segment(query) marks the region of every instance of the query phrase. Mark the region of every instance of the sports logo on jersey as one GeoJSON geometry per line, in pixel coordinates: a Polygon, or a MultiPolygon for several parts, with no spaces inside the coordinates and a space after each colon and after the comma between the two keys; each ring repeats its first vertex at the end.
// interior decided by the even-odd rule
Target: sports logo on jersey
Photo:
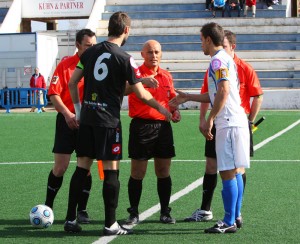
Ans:
{"type": "Polygon", "coordinates": [[[219,69],[221,66],[221,61],[218,59],[214,59],[212,62],[212,68],[214,71],[219,69]]]}
{"type": "Polygon", "coordinates": [[[135,59],[134,61],[133,57],[130,57],[130,63],[131,65],[134,70],[134,72],[136,76],[136,78],[141,78],[141,73],[136,63],[135,64],[135,59]]]}
{"type": "Polygon", "coordinates": [[[216,78],[216,80],[223,79],[228,77],[228,69],[226,68],[222,68],[218,70],[215,72],[216,78]]]}
{"type": "Polygon", "coordinates": [[[53,76],[51,82],[53,84],[57,84],[57,83],[59,79],[59,77],[57,76],[53,76]]]}
{"type": "Polygon", "coordinates": [[[97,95],[97,93],[92,93],[92,101],[96,101],[97,95]]]}
{"type": "Polygon", "coordinates": [[[112,154],[120,154],[121,152],[121,144],[113,144],[112,147],[112,154]]]}

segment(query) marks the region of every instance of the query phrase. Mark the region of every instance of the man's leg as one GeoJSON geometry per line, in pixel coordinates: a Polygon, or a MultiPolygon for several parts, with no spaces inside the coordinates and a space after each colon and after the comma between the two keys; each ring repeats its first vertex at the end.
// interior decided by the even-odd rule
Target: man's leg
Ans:
{"type": "Polygon", "coordinates": [[[146,173],[148,161],[146,160],[138,160],[132,159],[131,162],[131,175],[128,182],[128,194],[129,198],[130,206],[127,210],[128,211],[130,215],[128,219],[126,220],[126,224],[137,224],[139,221],[139,213],[138,208],[140,200],[142,193],[142,187],[143,179],[146,173]]]}
{"type": "Polygon", "coordinates": [[[170,213],[171,209],[169,206],[172,188],[172,181],[170,176],[170,172],[171,158],[164,159],[162,158],[154,158],[155,171],[157,178],[157,190],[160,201],[161,208],[161,212],[160,221],[163,223],[171,224],[175,224],[176,220],[170,216],[170,213]]]}
{"type": "Polygon", "coordinates": [[[124,228],[123,226],[119,225],[116,219],[116,211],[118,204],[119,192],[120,188],[119,175],[119,161],[115,161],[103,160],[104,174],[103,191],[103,196],[105,211],[105,226],[103,231],[104,235],[121,235],[132,234],[133,232],[132,230],[124,228]]]}
{"type": "Polygon", "coordinates": [[[236,169],[232,169],[234,170],[230,170],[220,171],[223,186],[222,193],[223,202],[225,214],[223,220],[224,221],[218,221],[217,224],[210,228],[206,229],[205,228],[205,233],[232,233],[236,232],[235,217],[236,207],[238,196],[238,190],[237,181],[235,177],[236,169]]]}
{"type": "Polygon", "coordinates": [[[217,163],[216,158],[212,158],[208,157],[206,159],[206,170],[203,181],[203,185],[202,200],[201,209],[203,210],[210,211],[211,209],[211,204],[215,188],[216,188],[217,184],[217,163]]]}
{"type": "Polygon", "coordinates": [[[79,223],[86,224],[90,223],[89,214],[88,216],[87,209],[87,204],[90,194],[90,192],[92,184],[92,178],[90,170],[85,180],[83,189],[79,198],[78,206],[77,211],[77,219],[79,223]]]}
{"type": "Polygon", "coordinates": [[[72,177],[70,184],[69,196],[68,209],[66,218],[66,222],[64,227],[65,231],[70,232],[80,232],[81,228],[78,224],[76,220],[76,213],[77,207],[79,200],[80,194],[82,191],[84,187],[84,183],[85,181],[91,166],[94,160],[87,157],[78,157],[77,162],[78,160],[78,163],[75,171],[72,177]]]}
{"type": "Polygon", "coordinates": [[[63,176],[68,167],[70,160],[71,155],[69,154],[59,154],[55,153],[54,156],[54,164],[53,168],[49,174],[48,178],[47,189],[45,205],[46,205],[53,209],[54,200],[62,184],[63,180],[63,176]]]}

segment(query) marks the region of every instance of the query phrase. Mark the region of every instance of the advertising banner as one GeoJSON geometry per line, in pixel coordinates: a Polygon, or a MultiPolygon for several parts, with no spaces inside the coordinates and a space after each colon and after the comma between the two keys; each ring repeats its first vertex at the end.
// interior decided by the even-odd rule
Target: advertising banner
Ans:
{"type": "Polygon", "coordinates": [[[47,18],[66,17],[64,18],[73,17],[88,17],[91,13],[94,2],[94,0],[22,0],[22,18],[47,18]]]}

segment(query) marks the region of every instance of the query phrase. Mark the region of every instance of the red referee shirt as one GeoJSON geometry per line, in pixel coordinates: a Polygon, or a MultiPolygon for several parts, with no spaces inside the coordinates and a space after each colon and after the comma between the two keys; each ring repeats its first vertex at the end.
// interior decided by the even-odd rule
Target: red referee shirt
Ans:
{"type": "MultiPolygon", "coordinates": [[[[48,96],[55,95],[59,95],[66,106],[71,112],[75,113],[75,112],[72,100],[70,94],[68,86],[68,83],[72,74],[76,67],[79,61],[79,57],[77,53],[75,55],[67,58],[60,62],[57,67],[52,77],[52,78],[48,92],[48,96]]],[[[79,93],[80,97],[80,102],[82,101],[83,95],[83,87],[84,83],[82,78],[78,84],[79,93]]]]}
{"type": "MultiPolygon", "coordinates": [[[[159,67],[156,75],[154,78],[158,80],[159,84],[159,88],[148,88],[144,86],[161,105],[170,110],[168,103],[170,99],[176,96],[173,84],[173,80],[171,75],[168,71],[164,70],[159,67]]],[[[165,120],[165,117],[161,114],[155,109],[149,106],[144,103],[132,93],[128,96],[129,112],[129,116],[133,118],[138,118],[156,120],[165,120]]],[[[143,64],[139,67],[142,77],[147,77],[153,75],[152,71],[150,70],[143,64]]]]}

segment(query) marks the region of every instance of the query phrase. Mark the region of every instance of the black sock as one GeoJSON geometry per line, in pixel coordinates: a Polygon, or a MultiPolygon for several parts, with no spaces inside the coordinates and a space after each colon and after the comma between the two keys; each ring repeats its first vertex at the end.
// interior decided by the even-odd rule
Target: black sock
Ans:
{"type": "Polygon", "coordinates": [[[66,220],[70,221],[74,221],[76,218],[76,210],[78,202],[80,197],[80,193],[82,192],[84,185],[85,180],[89,171],[83,168],[81,168],[77,166],[75,171],[71,179],[69,192],[68,209],[67,213],[66,220]]]}
{"type": "Polygon", "coordinates": [[[105,209],[105,227],[109,227],[116,222],[116,209],[118,205],[118,200],[120,187],[120,183],[118,179],[118,170],[104,170],[104,176],[103,189],[102,191],[105,209]]]}
{"type": "Polygon", "coordinates": [[[246,171],[243,175],[242,173],[243,183],[244,187],[244,191],[245,191],[246,181],[246,171]]]}
{"type": "Polygon", "coordinates": [[[52,169],[49,174],[48,179],[47,189],[45,205],[49,206],[52,210],[53,208],[53,206],[54,200],[58,192],[61,187],[63,180],[63,176],[59,177],[57,177],[54,175],[52,169]]]}
{"type": "Polygon", "coordinates": [[[158,194],[160,201],[161,209],[161,213],[162,213],[168,212],[168,210],[171,194],[172,185],[172,181],[170,176],[169,176],[165,178],[157,178],[157,188],[158,194]]]}
{"type": "Polygon", "coordinates": [[[135,178],[130,177],[128,183],[128,191],[130,206],[134,211],[134,212],[138,213],[138,208],[142,192],[142,186],[143,180],[133,179],[135,178]]]}
{"type": "Polygon", "coordinates": [[[84,183],[84,187],[82,192],[81,193],[78,203],[78,206],[77,211],[87,210],[87,204],[89,197],[92,184],[92,177],[90,173],[91,172],[89,172],[84,183]]]}
{"type": "Polygon", "coordinates": [[[205,173],[203,181],[203,187],[202,198],[202,202],[201,209],[204,210],[208,211],[211,210],[211,204],[215,188],[216,188],[217,182],[217,174],[207,174],[205,173]]]}

